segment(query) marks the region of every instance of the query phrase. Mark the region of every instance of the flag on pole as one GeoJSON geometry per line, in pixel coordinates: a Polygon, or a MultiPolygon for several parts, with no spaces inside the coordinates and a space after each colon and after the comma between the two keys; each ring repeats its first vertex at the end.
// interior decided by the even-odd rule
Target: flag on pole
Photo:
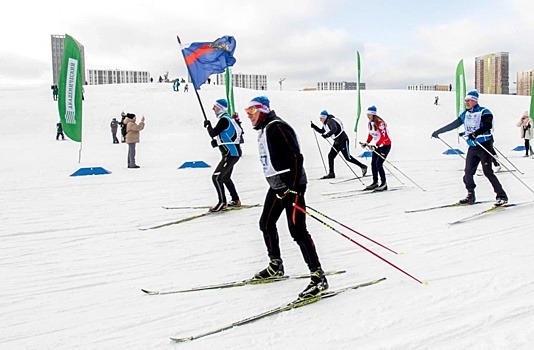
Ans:
{"type": "Polygon", "coordinates": [[[233,81],[232,77],[231,68],[227,67],[225,71],[225,79],[226,95],[228,103],[228,114],[232,117],[235,113],[234,93],[233,92],[233,81]]]}
{"type": "Polygon", "coordinates": [[[357,52],[357,110],[356,121],[354,129],[355,133],[357,133],[358,125],[361,114],[361,106],[360,85],[361,73],[360,58],[360,54],[358,50],[357,52]]]}
{"type": "Polygon", "coordinates": [[[463,59],[457,64],[455,84],[456,96],[456,116],[458,117],[463,110],[464,104],[464,99],[466,95],[466,87],[464,67],[463,63],[463,59]]]}
{"type": "Polygon", "coordinates": [[[60,118],[65,134],[71,139],[76,142],[81,142],[82,138],[82,101],[83,65],[78,44],[71,36],[65,34],[64,45],[64,49],[58,87],[58,109],[60,118]]]}
{"type": "Polygon", "coordinates": [[[181,50],[192,81],[197,91],[210,75],[218,73],[223,73],[226,68],[235,64],[236,60],[233,56],[236,46],[236,42],[233,36],[224,36],[212,42],[197,42],[193,43],[188,47],[181,50]]]}

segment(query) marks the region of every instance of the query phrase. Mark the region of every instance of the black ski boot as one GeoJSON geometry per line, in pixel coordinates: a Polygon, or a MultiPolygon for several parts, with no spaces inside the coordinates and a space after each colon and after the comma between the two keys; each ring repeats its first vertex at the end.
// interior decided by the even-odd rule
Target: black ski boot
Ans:
{"type": "Polygon", "coordinates": [[[320,178],[321,179],[328,179],[335,178],[335,173],[331,172],[326,175],[320,178]]]}
{"type": "Polygon", "coordinates": [[[462,204],[467,205],[471,205],[475,203],[476,199],[474,192],[468,192],[467,196],[465,198],[460,200],[459,203],[462,204]]]}
{"type": "Polygon", "coordinates": [[[374,182],[363,189],[366,191],[370,190],[374,190],[378,187],[378,183],[376,182],[374,182]]]}
{"type": "Polygon", "coordinates": [[[299,294],[299,299],[307,299],[315,297],[321,294],[329,288],[329,286],[323,270],[319,268],[319,269],[311,273],[311,280],[307,287],[299,294]]]}
{"type": "Polygon", "coordinates": [[[283,263],[281,259],[272,259],[269,264],[268,267],[263,270],[262,270],[254,275],[254,279],[267,279],[278,278],[284,276],[284,270],[283,263]]]}

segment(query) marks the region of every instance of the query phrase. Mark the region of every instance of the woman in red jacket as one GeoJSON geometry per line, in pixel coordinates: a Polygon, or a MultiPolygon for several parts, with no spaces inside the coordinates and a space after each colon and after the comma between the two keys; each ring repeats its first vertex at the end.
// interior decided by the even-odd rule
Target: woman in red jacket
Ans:
{"type": "Polygon", "coordinates": [[[383,191],[388,189],[383,165],[387,156],[391,149],[391,141],[388,132],[387,125],[382,118],[377,115],[377,108],[373,104],[367,111],[369,133],[366,143],[361,143],[362,147],[366,147],[373,152],[371,164],[372,169],[373,183],[366,187],[365,190],[383,191]],[[378,176],[380,176],[380,186],[378,183],[378,176]]]}

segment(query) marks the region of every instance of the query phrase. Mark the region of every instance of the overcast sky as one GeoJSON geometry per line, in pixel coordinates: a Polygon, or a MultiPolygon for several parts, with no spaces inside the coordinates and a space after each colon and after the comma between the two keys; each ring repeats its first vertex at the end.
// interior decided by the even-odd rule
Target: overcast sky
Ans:
{"type": "Polygon", "coordinates": [[[510,89],[515,92],[516,71],[534,69],[534,46],[532,42],[534,27],[529,0],[462,1],[458,0],[436,1],[389,0],[383,1],[318,0],[314,1],[296,0],[237,0],[155,1],[125,0],[101,1],[57,0],[51,1],[22,1],[2,2],[0,14],[0,83],[2,87],[26,84],[50,85],[52,80],[50,35],[67,33],[84,45],[87,69],[115,69],[148,71],[155,78],[169,70],[169,78],[186,76],[185,65],[175,37],[180,36],[183,43],[214,40],[223,35],[233,35],[237,42],[235,72],[268,75],[269,89],[279,89],[278,79],[285,78],[283,90],[299,90],[305,87],[315,87],[318,81],[356,81],[356,52],[360,51],[362,62],[362,80],[369,89],[405,89],[408,84],[453,84],[456,66],[460,59],[464,59],[468,88],[474,87],[474,57],[489,53],[505,51],[510,53],[510,89]]]}

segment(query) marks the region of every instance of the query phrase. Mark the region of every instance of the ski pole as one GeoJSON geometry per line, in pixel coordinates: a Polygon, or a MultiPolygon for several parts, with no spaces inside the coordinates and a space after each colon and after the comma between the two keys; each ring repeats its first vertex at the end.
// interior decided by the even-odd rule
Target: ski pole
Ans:
{"type": "Polygon", "coordinates": [[[497,152],[515,168],[520,174],[524,175],[524,173],[515,166],[500,150],[495,147],[494,148],[496,151],[497,152]]]}
{"type": "Polygon", "coordinates": [[[352,232],[357,234],[372,242],[385,249],[395,254],[399,254],[397,252],[372,239],[359,232],[348,226],[342,223],[315,209],[307,205],[306,208],[310,209],[316,213],[326,218],[343,227],[351,231],[352,232]]]}
{"type": "MultiPolygon", "coordinates": [[[[356,179],[357,179],[362,183],[360,184],[365,185],[361,179],[362,178],[355,173],[355,172],[342,155],[341,157],[340,157],[350,170],[354,175],[356,179]]],[[[326,139],[326,140],[333,149],[333,144],[329,141],[331,140],[326,139]]],[[[339,154],[339,152],[337,149],[336,152],[337,153],[339,154]]]]}
{"type": "MultiPolygon", "coordinates": [[[[386,162],[392,166],[405,177],[418,187],[420,189],[425,192],[426,190],[424,189],[420,186],[414,181],[399,169],[393,164],[389,161],[383,156],[374,149],[371,150],[386,162]]],[[[370,149],[368,145],[365,147],[368,147],[370,149]]]]}
{"type": "Polygon", "coordinates": [[[465,160],[465,157],[455,149],[453,148],[445,141],[438,136],[437,139],[439,139],[441,141],[451,149],[457,154],[465,160]]]}
{"type": "Polygon", "coordinates": [[[416,281],[422,284],[428,284],[426,281],[424,282],[416,278],[379,255],[373,252],[338,230],[322,220],[299,206],[295,203],[293,205],[296,209],[309,216],[326,226],[326,227],[339,234],[343,237],[350,241],[371,254],[385,262],[416,281]]]}
{"type": "Polygon", "coordinates": [[[314,135],[317,146],[318,147],[321,159],[326,174],[327,173],[328,173],[324,160],[322,153],[317,137],[316,133],[312,128],[312,132],[314,135]]]}
{"type": "MultiPolygon", "coordinates": [[[[521,182],[530,192],[534,193],[534,190],[531,188],[525,183],[505,165],[501,162],[502,166],[504,166],[513,176],[517,178],[517,180],[521,182]]],[[[494,155],[490,152],[483,146],[477,141],[475,140],[474,142],[479,146],[487,153],[492,157],[495,159],[496,159],[494,155]]]]}

